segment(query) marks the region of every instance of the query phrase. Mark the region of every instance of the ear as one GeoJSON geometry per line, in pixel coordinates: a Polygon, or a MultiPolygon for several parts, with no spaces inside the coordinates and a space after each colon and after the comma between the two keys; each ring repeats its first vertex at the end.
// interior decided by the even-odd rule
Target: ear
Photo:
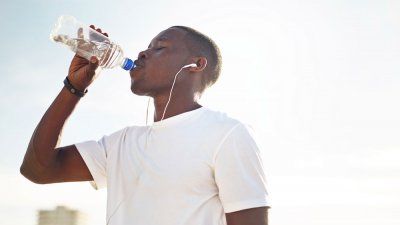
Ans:
{"type": "Polygon", "coordinates": [[[206,68],[207,64],[207,59],[204,57],[194,57],[193,59],[192,57],[192,62],[193,62],[198,66],[194,67],[190,67],[189,70],[189,71],[194,72],[200,72],[204,70],[206,68]]]}

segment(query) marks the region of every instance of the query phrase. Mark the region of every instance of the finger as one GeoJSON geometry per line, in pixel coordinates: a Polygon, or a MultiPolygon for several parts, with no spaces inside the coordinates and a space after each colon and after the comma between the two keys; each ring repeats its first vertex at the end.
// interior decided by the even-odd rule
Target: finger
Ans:
{"type": "Polygon", "coordinates": [[[88,60],[85,58],[77,54],[75,54],[74,58],[72,60],[74,65],[81,65],[88,64],[88,60]]]}
{"type": "Polygon", "coordinates": [[[87,60],[85,58],[77,54],[76,53],[74,57],[81,60],[87,60]]]}
{"type": "Polygon", "coordinates": [[[102,33],[102,30],[99,28],[97,28],[96,31],[99,31],[97,32],[102,33]]]}
{"type": "Polygon", "coordinates": [[[108,37],[108,33],[102,33],[107,37],[108,37]]]}
{"type": "Polygon", "coordinates": [[[88,26],[93,29],[95,29],[95,26],[93,25],[88,26]]]}
{"type": "Polygon", "coordinates": [[[92,56],[89,61],[89,68],[91,71],[95,71],[99,65],[99,62],[96,56],[92,56]]]}
{"type": "Polygon", "coordinates": [[[72,60],[71,63],[69,70],[69,73],[72,73],[77,71],[81,68],[89,64],[89,61],[86,59],[76,54],[72,60]]]}

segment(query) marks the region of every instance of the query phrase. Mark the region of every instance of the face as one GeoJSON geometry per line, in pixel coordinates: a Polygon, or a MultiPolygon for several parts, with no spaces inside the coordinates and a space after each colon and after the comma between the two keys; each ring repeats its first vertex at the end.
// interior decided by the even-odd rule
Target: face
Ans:
{"type": "Polygon", "coordinates": [[[140,95],[155,96],[161,94],[168,93],[171,87],[175,75],[190,57],[189,52],[184,43],[185,31],[175,28],[169,28],[154,37],[147,49],[139,53],[138,59],[135,62],[137,66],[136,68],[130,71],[131,81],[131,89],[133,93],[140,95]]]}

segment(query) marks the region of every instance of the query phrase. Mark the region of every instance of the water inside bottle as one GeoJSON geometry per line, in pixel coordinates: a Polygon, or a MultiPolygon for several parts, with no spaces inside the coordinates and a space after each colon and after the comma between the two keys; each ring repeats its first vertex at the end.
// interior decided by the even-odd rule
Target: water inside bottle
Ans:
{"type": "Polygon", "coordinates": [[[60,42],[68,46],[71,50],[75,52],[79,55],[89,60],[91,56],[96,56],[99,60],[99,66],[103,68],[112,68],[121,64],[122,56],[122,49],[117,45],[112,43],[95,41],[96,40],[90,40],[82,38],[71,38],[67,35],[56,35],[51,38],[56,42],[60,42]]]}

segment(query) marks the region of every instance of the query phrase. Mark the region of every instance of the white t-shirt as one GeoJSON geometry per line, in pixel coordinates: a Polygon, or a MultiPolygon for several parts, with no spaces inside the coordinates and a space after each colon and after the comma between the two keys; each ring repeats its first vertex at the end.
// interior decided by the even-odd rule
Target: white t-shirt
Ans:
{"type": "Polygon", "coordinates": [[[98,141],[88,141],[75,144],[95,180],[89,182],[96,189],[107,187],[107,211],[106,220],[111,225],[226,225],[225,213],[251,208],[266,206],[270,206],[260,151],[250,127],[235,119],[229,117],[225,114],[205,107],[187,112],[153,123],[153,126],[130,126],[102,138],[98,141]]]}

